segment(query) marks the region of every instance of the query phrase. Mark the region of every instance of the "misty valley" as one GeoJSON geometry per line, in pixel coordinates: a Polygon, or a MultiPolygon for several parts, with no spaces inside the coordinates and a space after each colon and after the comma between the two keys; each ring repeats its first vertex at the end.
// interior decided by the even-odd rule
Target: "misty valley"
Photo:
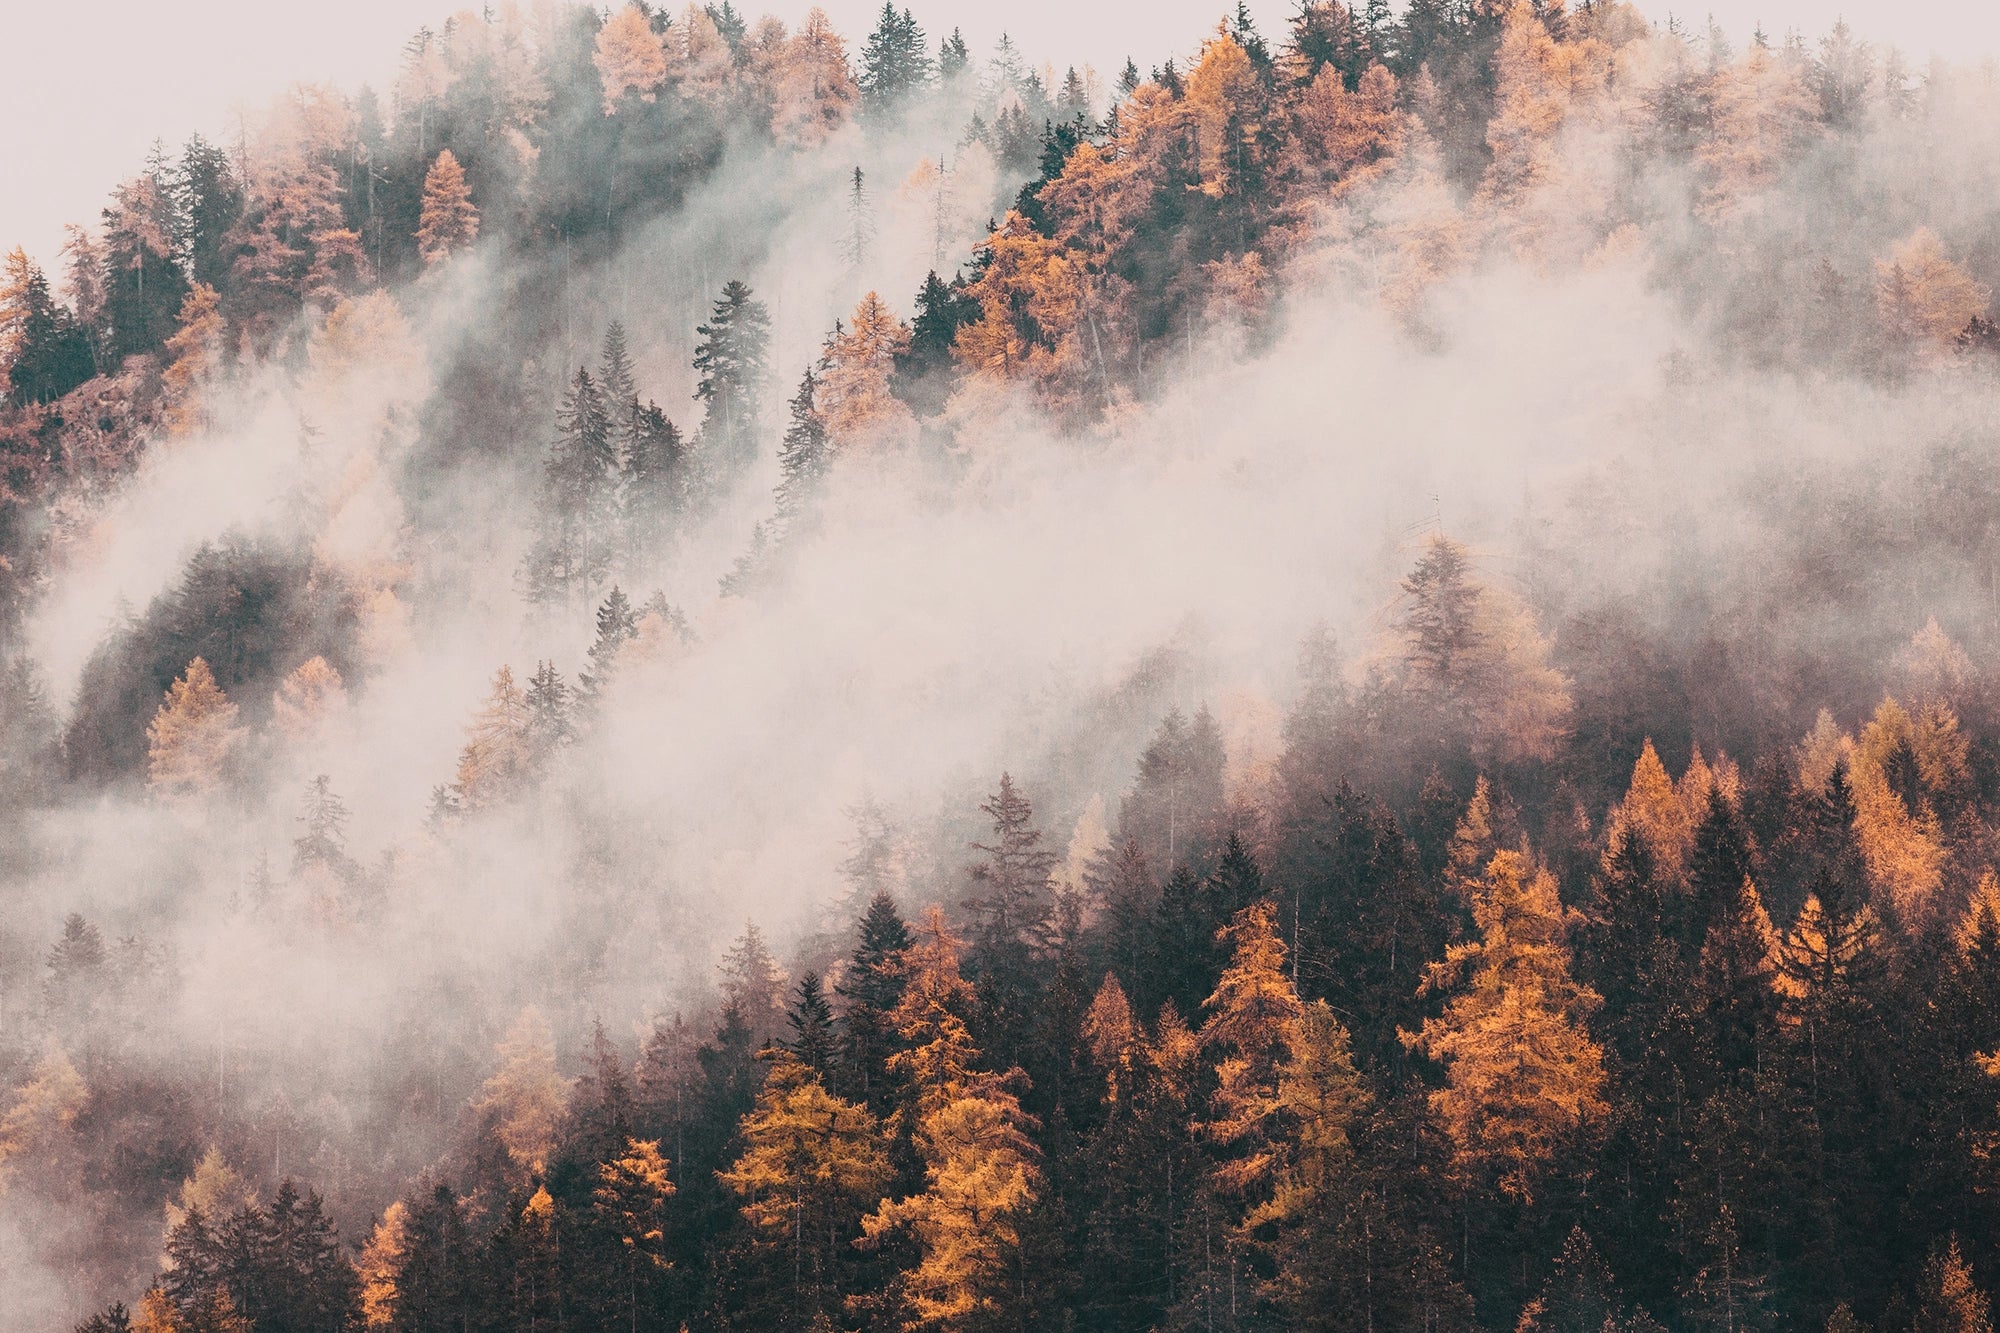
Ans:
{"type": "Polygon", "coordinates": [[[98,1333],[547,1330],[1203,1330],[1991,1333],[2000,1251],[2000,93],[1990,65],[1912,62],[1860,30],[1737,34],[1613,0],[1303,0],[1281,25],[1234,7],[1207,31],[1134,33],[1175,57],[1105,72],[887,4],[863,34],[736,10],[542,1],[461,13],[413,35],[385,88],[302,82],[219,137],[158,146],[51,262],[0,255],[0,1328],[98,1333]]]}

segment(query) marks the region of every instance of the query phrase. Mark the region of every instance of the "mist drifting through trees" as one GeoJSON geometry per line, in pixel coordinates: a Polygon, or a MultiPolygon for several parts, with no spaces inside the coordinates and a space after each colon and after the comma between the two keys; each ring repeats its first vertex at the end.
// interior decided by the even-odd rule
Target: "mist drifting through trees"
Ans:
{"type": "Polygon", "coordinates": [[[45,273],[16,249],[0,271],[0,1325],[27,1330],[644,1329],[1991,1329],[2000,1198],[2000,422],[2000,94],[1985,68],[1913,68],[1862,33],[1728,35],[1622,5],[1310,2],[1279,32],[1233,11],[1155,68],[1093,71],[888,5],[867,34],[712,7],[501,6],[418,32],[388,89],[299,85],[229,142],[159,147],[45,273]]]}

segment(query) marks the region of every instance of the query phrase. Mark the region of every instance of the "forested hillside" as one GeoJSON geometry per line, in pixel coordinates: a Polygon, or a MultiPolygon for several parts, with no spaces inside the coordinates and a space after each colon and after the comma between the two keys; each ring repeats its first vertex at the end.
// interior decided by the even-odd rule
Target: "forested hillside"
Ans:
{"type": "Polygon", "coordinates": [[[0,294],[0,1325],[81,1333],[530,1329],[1779,1330],[1989,1333],[2000,1250],[2000,98],[1990,66],[1908,65],[1858,32],[1729,34],[1613,1],[1309,0],[1276,32],[1237,9],[1206,33],[1133,33],[1173,58],[1101,72],[888,5],[868,33],[641,1],[612,12],[558,2],[461,14],[410,39],[392,88],[297,87],[217,140],[158,147],[47,272],[13,250],[0,294]]]}

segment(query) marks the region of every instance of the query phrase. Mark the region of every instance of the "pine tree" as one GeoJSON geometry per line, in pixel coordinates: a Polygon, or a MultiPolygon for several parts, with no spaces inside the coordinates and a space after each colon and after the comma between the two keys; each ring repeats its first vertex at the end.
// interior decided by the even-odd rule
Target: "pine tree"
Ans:
{"type": "Polygon", "coordinates": [[[784,973],[766,945],[761,930],[751,921],[720,963],[726,1002],[738,1010],[753,1039],[753,1051],[771,1043],[784,1019],[784,973]]]}
{"type": "MultiPolygon", "coordinates": [[[[926,37],[907,8],[899,14],[892,3],[884,3],[875,28],[862,48],[859,79],[865,109],[875,114],[887,114],[928,82],[933,74],[926,37]]],[[[948,62],[951,39],[947,38],[945,58],[948,62]]]]}
{"type": "Polygon", "coordinates": [[[809,365],[789,406],[789,423],[779,451],[780,479],[774,490],[778,522],[786,539],[807,535],[812,529],[817,496],[831,462],[826,423],[816,404],[819,380],[809,365]]]}
{"type": "Polygon", "coordinates": [[[593,591],[608,573],[615,535],[619,459],[612,440],[610,419],[602,393],[586,369],[579,368],[558,412],[558,435],[545,466],[539,538],[527,558],[523,579],[530,599],[540,602],[564,602],[593,591]]]}
{"type": "Polygon", "coordinates": [[[524,696],[526,719],[524,738],[530,763],[538,771],[546,769],[553,756],[575,741],[576,733],[573,715],[573,691],[548,660],[538,663],[524,696]]]}
{"type": "Polygon", "coordinates": [[[580,674],[581,695],[587,706],[596,707],[616,675],[619,656],[625,645],[637,637],[637,618],[623,590],[614,584],[596,613],[597,636],[588,652],[590,666],[580,674]]]}
{"type": "Polygon", "coordinates": [[[786,1019],[791,1035],[784,1047],[817,1077],[824,1079],[831,1074],[836,1052],[836,1038],[833,1014],[819,973],[809,970],[802,975],[795,989],[793,1003],[787,1008],[786,1019]]]}
{"type": "Polygon", "coordinates": [[[311,868],[320,867],[342,878],[350,876],[355,870],[346,853],[345,827],[349,813],[344,804],[332,790],[328,776],[321,773],[309,783],[297,821],[304,830],[293,842],[292,874],[296,876],[311,868]]]}
{"type": "Polygon", "coordinates": [[[940,80],[949,84],[963,77],[970,64],[969,48],[959,29],[955,27],[950,36],[941,40],[937,66],[940,80]]]}
{"type": "Polygon", "coordinates": [[[621,489],[628,568],[663,554],[674,534],[676,522],[689,506],[691,480],[686,449],[681,434],[656,403],[650,402],[634,411],[630,444],[622,461],[621,489]]]}
{"type": "Polygon", "coordinates": [[[440,151],[424,179],[419,230],[416,235],[419,253],[425,263],[435,265],[469,248],[478,235],[479,219],[463,169],[450,149],[440,151]]]}
{"type": "Polygon", "coordinates": [[[890,1020],[906,988],[902,959],[912,940],[908,928],[889,893],[876,892],[858,926],[859,939],[848,968],[842,971],[834,989],[844,1002],[839,1021],[841,1071],[840,1086],[880,1110],[884,1108],[884,1080],[888,1060],[893,1051],[894,1033],[890,1020]]]}
{"type": "Polygon", "coordinates": [[[741,281],[730,280],[715,303],[709,321],[697,327],[700,337],[693,364],[698,374],[696,397],[706,408],[700,435],[701,465],[711,486],[726,483],[755,460],[762,410],[762,396],[767,375],[769,321],[768,310],[741,281]]]}

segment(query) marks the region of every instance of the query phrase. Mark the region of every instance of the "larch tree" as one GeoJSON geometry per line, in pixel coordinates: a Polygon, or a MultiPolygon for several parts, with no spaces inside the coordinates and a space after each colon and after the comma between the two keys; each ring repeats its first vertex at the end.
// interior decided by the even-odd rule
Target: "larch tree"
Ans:
{"type": "Polygon", "coordinates": [[[907,1111],[925,1173],[925,1190],[901,1200],[886,1200],[862,1222],[865,1235],[873,1244],[902,1229],[914,1235],[921,1254],[917,1265],[899,1276],[897,1288],[913,1327],[949,1329],[999,1313],[1016,1282],[1022,1219],[1037,1197],[1042,1183],[1037,1151],[1027,1132],[1032,1125],[1009,1086],[1020,1074],[996,1075],[975,1070],[980,1054],[961,1015],[974,997],[959,968],[961,942],[946,927],[940,907],[930,907],[908,953],[906,991],[890,1017],[907,1048],[890,1057],[890,1070],[906,1079],[913,1096],[907,1111]]]}
{"type": "Polygon", "coordinates": [[[398,1323],[399,1279],[409,1257],[406,1205],[400,1200],[391,1203],[376,1223],[357,1260],[363,1326],[370,1329],[393,1329],[398,1323]]]}
{"type": "Polygon", "coordinates": [[[754,1231],[754,1259],[790,1270],[789,1324],[804,1328],[814,1316],[839,1314],[852,1239],[860,1233],[861,1220],[894,1177],[878,1123],[866,1107],[831,1094],[808,1064],[788,1053],[777,1056],[753,1109],[738,1128],[744,1150],[718,1179],[742,1200],[739,1211],[754,1231]]]}
{"type": "Polygon", "coordinates": [[[1553,877],[1515,850],[1496,853],[1474,894],[1473,915],[1482,938],[1453,948],[1432,970],[1425,987],[1452,992],[1442,1015],[1427,1020],[1411,1043],[1446,1067],[1446,1085],[1430,1094],[1430,1107],[1453,1141],[1458,1166],[1467,1172],[1495,1171],[1503,1193],[1528,1200],[1541,1173],[1581,1128],[1604,1113],[1602,1051],[1586,1032],[1583,1021],[1600,1003],[1595,993],[1571,979],[1563,912],[1553,877]]]}
{"type": "Polygon", "coordinates": [[[909,348],[911,329],[894,315],[873,290],[855,307],[851,323],[828,341],[824,356],[824,369],[819,378],[816,404],[834,448],[892,447],[915,439],[915,420],[908,407],[890,392],[897,358],[909,348]]]}
{"type": "Polygon", "coordinates": [[[166,367],[161,376],[166,400],[164,419],[168,432],[179,437],[191,434],[214,424],[207,391],[222,373],[225,325],[216,288],[200,282],[191,288],[181,308],[178,328],[165,342],[166,367]]]}
{"type": "Polygon", "coordinates": [[[494,1138],[523,1179],[540,1176],[554,1147],[571,1086],[557,1071],[552,1033],[546,1020],[535,1006],[524,1008],[496,1049],[502,1064],[487,1080],[476,1103],[494,1138]]]}
{"type": "Polygon", "coordinates": [[[851,117],[860,95],[847,61],[845,45],[826,13],[816,6],[808,11],[800,27],[777,55],[772,75],[772,134],[779,143],[801,149],[816,148],[851,117]]]}
{"type": "Polygon", "coordinates": [[[634,1333],[653,1316],[647,1296],[653,1278],[670,1265],[666,1256],[665,1203],[677,1192],[658,1141],[627,1139],[620,1154],[599,1164],[591,1204],[593,1214],[619,1243],[625,1279],[626,1326],[634,1333]]]}
{"type": "Polygon", "coordinates": [[[1911,1324],[1914,1333],[1991,1333],[1992,1328],[1990,1299],[1976,1285],[1972,1271],[1963,1257],[1957,1236],[1953,1235],[1932,1251],[1919,1278],[1916,1307],[1911,1324]]]}
{"type": "Polygon", "coordinates": [[[246,732],[236,725],[237,709],[220,688],[206,661],[197,656],[171,688],[147,729],[149,785],[157,798],[170,801],[194,800],[212,793],[223,783],[246,732]]]}
{"type": "Polygon", "coordinates": [[[419,253],[426,264],[437,264],[470,247],[478,234],[479,218],[463,168],[450,149],[440,152],[425,176],[417,237],[419,253]]]}
{"type": "Polygon", "coordinates": [[[345,711],[347,699],[343,681],[338,671],[321,656],[315,655],[302,663],[286,677],[272,697],[272,725],[286,740],[295,745],[307,743],[323,737],[328,729],[345,711]]]}
{"type": "Polygon", "coordinates": [[[487,700],[467,727],[467,740],[460,755],[453,789],[468,810],[503,803],[532,773],[529,729],[530,715],[525,694],[516,683],[510,668],[503,665],[495,674],[487,700]]]}
{"type": "Polygon", "coordinates": [[[668,60],[660,36],[655,33],[645,8],[628,4],[611,16],[596,33],[593,61],[602,84],[604,115],[615,115],[628,96],[646,104],[654,102],[668,75],[668,60]]]}

